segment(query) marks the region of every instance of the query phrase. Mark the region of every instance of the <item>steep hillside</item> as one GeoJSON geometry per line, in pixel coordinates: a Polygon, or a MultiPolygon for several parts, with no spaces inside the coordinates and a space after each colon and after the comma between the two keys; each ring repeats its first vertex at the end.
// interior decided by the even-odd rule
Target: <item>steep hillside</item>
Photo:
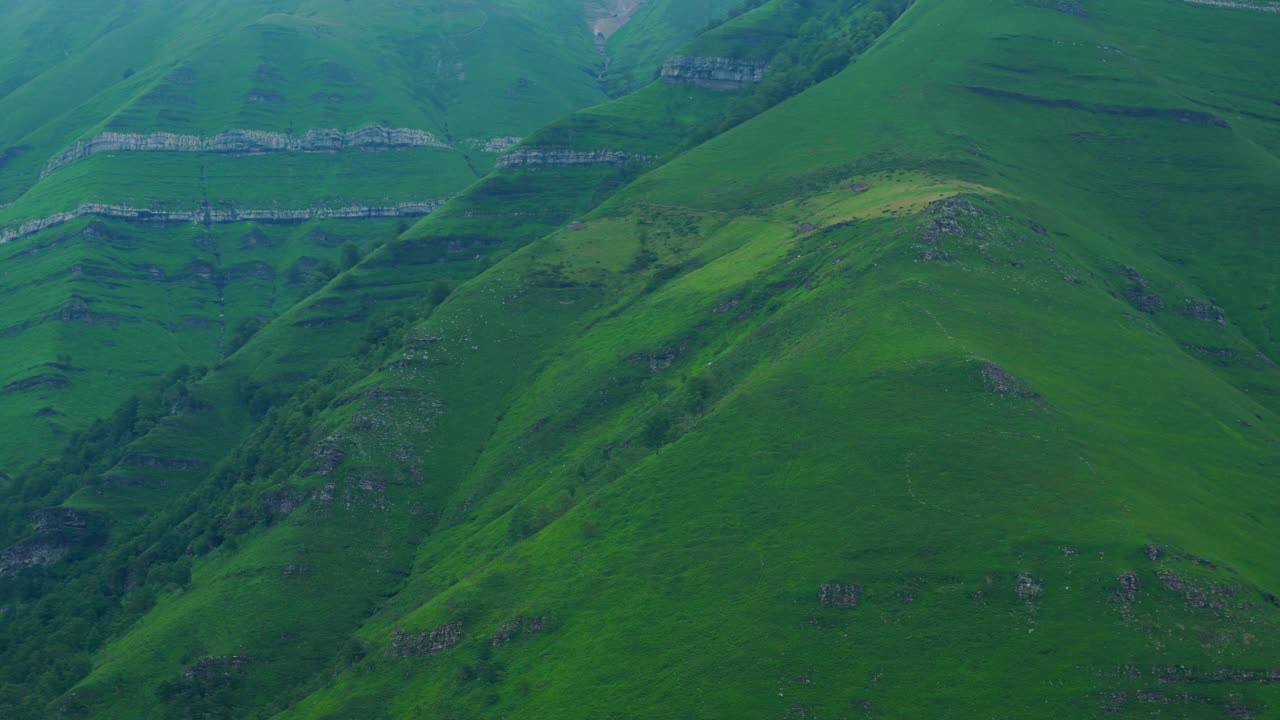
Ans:
{"type": "MultiPolygon", "coordinates": [[[[76,440],[61,460],[9,479],[9,497],[46,504],[0,559],[4,709],[16,717],[438,718],[731,716],[760,718],[1097,717],[1263,718],[1280,711],[1280,504],[1275,232],[1280,231],[1280,82],[1270,70],[1280,19],[1266,4],[1142,0],[918,0],[914,3],[773,0],[712,28],[663,62],[660,78],[635,93],[530,131],[480,182],[384,244],[273,319],[211,371],[185,369],[76,440]]],[[[88,235],[127,238],[113,222],[93,221],[88,235]]],[[[272,250],[291,263],[298,236],[281,236],[272,250]]]]}
{"type": "MultiPolygon", "coordinates": [[[[9,549],[0,555],[0,575],[14,578],[3,587],[13,619],[6,629],[7,658],[0,682],[11,715],[30,712],[82,674],[85,655],[148,609],[157,595],[186,582],[191,560],[229,542],[268,517],[253,492],[230,491],[271,475],[279,485],[313,430],[306,419],[344,393],[344,388],[378,365],[402,339],[407,322],[440,302],[450,289],[522,245],[571,222],[701,129],[721,123],[726,111],[751,95],[746,90],[705,89],[667,78],[636,95],[554,123],[501,161],[509,169],[484,180],[335,280],[258,328],[241,326],[228,341],[228,358],[212,370],[183,368],[163,380],[160,387],[74,438],[63,457],[17,474],[7,486],[0,539],[9,549]],[[44,525],[27,527],[26,519],[54,513],[72,528],[50,535],[44,525]],[[43,509],[70,496],[70,509],[43,509]],[[257,423],[263,428],[242,445],[257,423]],[[32,614],[37,597],[44,611],[32,614]],[[86,622],[95,632],[79,632],[86,622]]],[[[311,654],[277,677],[270,694],[278,701],[298,692],[296,678],[328,658],[311,654]]],[[[323,614],[324,626],[305,632],[322,645],[345,626],[336,612],[323,614]]],[[[372,584],[337,600],[351,608],[375,601],[372,584]]],[[[308,274],[304,295],[328,277],[320,270],[308,274]]],[[[252,624],[245,624],[238,636],[269,640],[252,624]]]]}
{"type": "Polygon", "coordinates": [[[572,110],[603,102],[605,60],[616,56],[652,74],[664,53],[680,45],[712,15],[726,12],[729,2],[705,2],[693,15],[659,4],[645,9],[644,55],[594,39],[589,25],[596,12],[570,1],[360,3],[314,0],[270,4],[241,0],[175,4],[149,1],[128,3],[21,2],[7,5],[0,20],[11,41],[0,59],[0,296],[11,310],[3,319],[0,417],[17,430],[0,441],[0,467],[11,470],[47,451],[180,363],[210,367],[225,356],[238,329],[270,321],[307,293],[309,275],[327,280],[358,252],[365,252],[474,182],[521,137],[572,110]]]}

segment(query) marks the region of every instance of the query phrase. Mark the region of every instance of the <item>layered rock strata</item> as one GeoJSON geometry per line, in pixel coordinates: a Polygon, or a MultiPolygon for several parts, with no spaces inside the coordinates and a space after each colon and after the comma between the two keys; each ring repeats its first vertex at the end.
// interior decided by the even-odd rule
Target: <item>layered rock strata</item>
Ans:
{"type": "Polygon", "coordinates": [[[73,210],[26,222],[16,227],[0,228],[0,244],[7,243],[82,217],[90,216],[153,223],[225,223],[258,221],[263,222],[301,222],[320,219],[377,219],[419,217],[429,214],[444,204],[445,200],[425,200],[385,206],[354,205],[313,207],[297,209],[245,209],[212,207],[207,205],[191,210],[155,210],[116,204],[86,203],[73,210]]]}
{"type": "Polygon", "coordinates": [[[256,154],[276,152],[336,152],[349,149],[384,150],[419,148],[447,148],[451,147],[430,133],[422,130],[370,126],[353,131],[322,129],[310,130],[300,135],[243,129],[233,130],[210,136],[185,135],[165,132],[142,134],[108,132],[77,142],[49,161],[43,171],[44,175],[95,154],[106,152],[175,152],[237,154],[256,154]]]}
{"type": "Polygon", "coordinates": [[[767,69],[767,62],[746,61],[723,57],[707,57],[673,56],[664,61],[660,77],[669,82],[686,83],[717,90],[736,90],[762,80],[767,69]]]}
{"type": "Polygon", "coordinates": [[[514,151],[497,159],[496,166],[502,168],[549,165],[556,166],[576,166],[599,165],[621,166],[631,163],[649,163],[657,159],[655,155],[632,153],[606,149],[582,151],[563,148],[547,148],[529,147],[514,151]]]}

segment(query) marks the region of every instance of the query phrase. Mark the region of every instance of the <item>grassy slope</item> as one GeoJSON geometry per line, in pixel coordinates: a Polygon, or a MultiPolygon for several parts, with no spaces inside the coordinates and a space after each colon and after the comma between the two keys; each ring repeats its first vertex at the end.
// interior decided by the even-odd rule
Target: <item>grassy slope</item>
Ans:
{"type": "MultiPolygon", "coordinates": [[[[70,501],[71,506],[110,514],[115,540],[110,556],[127,559],[132,568],[140,551],[154,569],[156,552],[180,565],[186,562],[159,548],[205,547],[211,536],[240,533],[221,527],[229,500],[252,486],[254,493],[279,494],[292,469],[328,431],[318,421],[298,434],[289,429],[316,407],[312,388],[364,373],[371,358],[376,365],[379,350],[369,342],[391,318],[431,311],[430,297],[439,282],[461,282],[520,247],[582,215],[636,175],[638,168],[546,168],[494,174],[366,259],[358,267],[280,316],[191,390],[193,401],[171,413],[122,453],[125,462],[108,472],[109,482],[92,477],[70,501]],[[139,458],[158,458],[213,463],[212,471],[147,467],[139,458]],[[281,405],[257,429],[252,410],[262,397],[281,405]]],[[[334,661],[327,648],[351,634],[378,595],[393,590],[395,573],[407,571],[411,557],[402,550],[416,545],[424,528],[420,501],[396,502],[416,520],[407,524],[403,515],[387,526],[386,546],[402,549],[360,558],[348,552],[316,563],[335,584],[314,597],[326,607],[297,628],[298,645],[282,654],[263,646],[281,670],[238,697],[237,707],[256,708],[296,698],[305,688],[299,680],[334,661]],[[357,561],[362,579],[352,580],[349,561],[357,561]]],[[[612,129],[605,140],[630,148],[640,143],[656,155],[670,152],[695,127],[716,121],[733,96],[659,84],[640,96],[592,109],[587,114],[641,118],[664,112],[678,102],[699,98],[652,134],[650,124],[638,123],[612,129]]],[[[211,652],[205,647],[251,639],[275,644],[262,629],[298,619],[289,605],[227,596],[220,601],[258,609],[217,641],[198,631],[189,635],[201,647],[181,651],[180,662],[189,662],[211,652]]],[[[166,669],[154,670],[149,663],[125,661],[114,681],[129,689],[99,700],[125,712],[114,702],[172,687],[166,669]]],[[[596,148],[601,136],[554,129],[590,127],[595,123],[571,115],[550,131],[579,138],[581,149],[596,148]]],[[[112,558],[78,570],[76,577],[113,576],[112,558]]],[[[67,708],[99,703],[88,688],[66,698],[67,708]]],[[[290,547],[315,546],[318,536],[306,529],[290,547]]],[[[261,500],[251,500],[233,515],[260,515],[261,500]]],[[[180,686],[167,707],[186,707],[190,698],[180,686]]],[[[322,531],[321,545],[348,542],[322,531]]],[[[34,650],[41,657],[60,657],[60,650],[34,650]]],[[[540,322],[528,324],[531,332],[542,332],[540,322]]],[[[152,569],[148,587],[159,587],[152,569]]],[[[162,622],[163,633],[179,627],[162,622]]],[[[92,582],[79,584],[92,594],[92,582]]],[[[358,390],[341,394],[358,399],[358,390]]],[[[320,408],[330,401],[321,392],[320,408]]]]}
{"type": "Polygon", "coordinates": [[[1268,86],[1262,66],[1215,66],[1227,30],[1241,59],[1265,52],[1275,20],[1228,10],[1150,2],[1088,6],[1088,19],[1032,3],[919,2],[875,50],[837,78],[647,175],[584,220],[516,252],[461,289],[412,332],[408,346],[319,417],[315,433],[347,449],[342,464],[322,475],[301,465],[290,483],[308,502],[284,521],[198,563],[189,589],[166,597],[143,623],[100,655],[96,672],[67,702],[115,708],[205,656],[251,655],[245,671],[218,689],[267,712],[269,689],[303,657],[329,657],[342,675],[318,674],[286,717],[412,717],[673,715],[958,717],[1141,716],[1156,702],[1188,718],[1264,713],[1280,704],[1273,685],[1213,673],[1276,668],[1278,612],[1261,594],[1275,591],[1275,374],[1270,343],[1271,265],[1262,238],[1278,225],[1264,201],[1278,183],[1270,125],[1239,113],[1268,86]],[[977,95],[976,86],[1096,105],[1179,108],[1214,95],[1230,128],[977,95]],[[461,620],[465,640],[444,654],[404,659],[389,652],[392,629],[425,630],[461,620]],[[1169,307],[1150,316],[1128,302],[1123,264],[1135,267],[1169,307]],[[859,608],[822,607],[818,587],[834,580],[863,586],[859,608]],[[1231,322],[1205,324],[1179,312],[1187,299],[1214,299],[1231,322]],[[257,643],[253,633],[285,623],[298,630],[297,643],[257,643]],[[489,641],[505,622],[544,617],[506,645],[489,641]],[[358,622],[355,596],[382,598],[373,617],[358,622]],[[1138,576],[1136,602],[1121,599],[1119,575],[1138,576]],[[1246,265],[1249,277],[1227,284],[1226,271],[1246,265]],[[1153,541],[1166,553],[1153,562],[1142,549],[1153,541]],[[1040,591],[1016,592],[1022,572],[1040,591]]]}
{"type": "Polygon", "coordinates": [[[5,412],[14,419],[10,445],[38,452],[91,418],[105,416],[138,388],[147,386],[164,371],[182,364],[209,366],[222,355],[240,320],[251,317],[272,318],[309,293],[309,267],[320,261],[337,262],[344,242],[367,245],[395,237],[396,221],[320,221],[299,226],[253,225],[152,228],[85,220],[64,226],[25,250],[10,249],[4,261],[8,268],[6,283],[27,302],[27,316],[6,327],[6,351],[28,361],[10,367],[5,383],[52,374],[66,383],[6,391],[5,412]],[[70,356],[70,368],[42,368],[43,362],[56,362],[60,356],[70,356]]]}
{"type": "Polygon", "coordinates": [[[616,95],[641,87],[653,77],[657,67],[692,35],[691,30],[703,29],[710,24],[724,19],[740,11],[742,3],[731,0],[714,0],[706,2],[681,2],[677,0],[649,0],[637,10],[631,20],[609,39],[607,51],[612,59],[604,79],[611,95],[616,95]]]}
{"type": "MultiPolygon", "coordinates": [[[[6,30],[21,29],[23,41],[10,45],[0,65],[10,76],[0,100],[0,153],[0,204],[0,225],[7,227],[93,202],[188,210],[203,202],[247,208],[298,208],[355,203],[381,205],[446,197],[463,189],[492,166],[494,155],[476,149],[490,137],[523,135],[570,111],[605,99],[591,66],[599,59],[582,19],[581,3],[490,2],[465,6],[436,2],[361,4],[323,0],[297,0],[264,15],[259,2],[221,1],[178,4],[147,2],[83,11],[73,3],[21,4],[6,9],[6,30]],[[371,123],[428,130],[455,146],[452,150],[267,155],[244,157],[130,153],[100,154],[37,179],[44,162],[75,140],[102,131],[210,134],[237,127],[282,132],[331,127],[352,129],[371,123]]],[[[193,229],[110,226],[136,240],[130,248],[78,242],[79,222],[19,241],[7,249],[11,268],[0,281],[9,307],[29,309],[9,316],[7,327],[30,327],[5,345],[6,368],[0,386],[29,381],[60,355],[72,355],[82,366],[65,385],[7,394],[2,411],[10,424],[23,427],[0,444],[0,467],[14,468],[59,445],[64,432],[78,429],[179,362],[208,366],[218,361],[218,340],[252,314],[275,317],[301,295],[289,289],[260,301],[240,302],[233,286],[224,307],[212,301],[220,271],[242,258],[217,258],[189,245],[193,229]],[[79,299],[115,315],[158,319],[98,330],[47,324],[46,315],[79,299]],[[143,267],[164,266],[170,274],[197,263],[215,268],[208,289],[170,283],[162,294],[140,279],[143,267]],[[74,264],[86,262],[127,269],[108,281],[92,274],[72,276],[74,264]],[[164,318],[189,305],[197,330],[164,318]],[[50,407],[62,414],[31,421],[32,414],[50,407]]],[[[267,263],[264,272],[281,278],[304,253],[312,260],[337,260],[338,248],[321,245],[280,255],[255,249],[242,260],[267,263]]],[[[646,46],[646,53],[674,47],[697,26],[669,9],[650,12],[668,33],[646,46]]],[[[325,224],[288,232],[302,239],[319,226],[321,235],[384,240],[387,231],[372,225],[353,237],[349,223],[332,233],[325,224]]],[[[204,243],[229,253],[253,228],[239,226],[212,231],[231,240],[204,243]]]]}

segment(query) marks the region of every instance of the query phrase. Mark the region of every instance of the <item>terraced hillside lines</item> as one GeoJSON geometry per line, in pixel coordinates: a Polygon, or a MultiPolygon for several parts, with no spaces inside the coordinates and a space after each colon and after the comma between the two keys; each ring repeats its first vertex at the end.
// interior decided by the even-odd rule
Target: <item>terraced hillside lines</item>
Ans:
{"type": "Polygon", "coordinates": [[[1255,2],[1240,2],[1229,0],[1184,0],[1191,3],[1216,7],[1264,12],[1280,13],[1280,6],[1268,0],[1258,0],[1255,2]]]}
{"type": "Polygon", "coordinates": [[[146,224],[82,218],[3,248],[4,289],[25,302],[23,314],[10,316],[4,326],[3,415],[11,428],[4,465],[15,468],[20,447],[25,453],[63,441],[89,418],[105,416],[136,390],[154,384],[159,368],[214,365],[246,323],[271,319],[330,279],[338,269],[347,244],[356,248],[393,237],[401,220],[313,220],[304,223],[146,224]]]}
{"type": "Polygon", "coordinates": [[[94,154],[105,152],[175,152],[241,154],[256,154],[274,152],[335,152],[348,149],[381,150],[428,147],[449,148],[429,132],[404,128],[384,128],[371,126],[349,132],[333,129],[309,130],[297,137],[288,134],[246,130],[234,130],[207,137],[160,132],[146,134],[104,133],[74,144],[50,160],[42,171],[44,175],[94,154]]]}
{"type": "MultiPolygon", "coordinates": [[[[37,253],[75,219],[135,220],[134,238],[175,223],[242,224],[234,233],[252,233],[251,222],[296,223],[342,219],[416,219],[491,171],[497,158],[537,128],[571,111],[599,103],[607,97],[589,71],[598,57],[580,0],[494,0],[462,5],[434,0],[356,6],[325,0],[292,0],[263,13],[260,3],[218,0],[196,7],[145,0],[76,10],[64,3],[10,3],[2,12],[13,41],[0,55],[0,222],[0,238],[37,253]]],[[[16,374],[5,382],[25,383],[35,374],[17,370],[68,355],[89,358],[72,334],[46,346],[12,343],[1,349],[16,374]]],[[[56,388],[65,399],[30,408],[16,398],[12,409],[21,417],[56,405],[58,428],[70,432],[92,421],[99,403],[72,400],[88,388],[73,382],[56,388]]],[[[646,11],[662,25],[645,52],[674,50],[701,25],[666,3],[646,11]]],[[[36,284],[24,283],[5,297],[9,308],[104,304],[91,292],[50,301],[36,284]]],[[[311,271],[292,264],[271,271],[332,275],[338,247],[310,257],[311,271]]],[[[37,446],[0,440],[0,464],[12,468],[32,458],[37,446]]],[[[174,368],[166,365],[115,376],[130,393],[174,368]]],[[[172,344],[160,325],[147,325],[157,338],[138,327],[128,341],[142,346],[172,344]]],[[[115,302],[136,307],[155,301],[141,285],[132,299],[114,286],[115,302]]],[[[360,247],[387,239],[379,225],[350,240],[360,247]]],[[[274,302],[271,311],[253,314],[254,322],[267,322],[288,307],[274,302]]],[[[183,360],[205,366],[217,360],[201,349],[183,360]]],[[[229,339],[246,315],[218,321],[229,339]]],[[[44,321],[36,316],[12,318],[11,326],[24,328],[44,321]]],[[[659,59],[634,62],[653,73],[659,59]]],[[[219,264],[195,252],[190,262],[219,264]]],[[[315,290],[314,280],[297,284],[315,290]]]]}
{"type": "Polygon", "coordinates": [[[82,217],[95,217],[131,220],[141,223],[172,224],[177,223],[203,224],[252,222],[256,221],[293,223],[319,219],[365,219],[414,218],[427,215],[443,204],[443,200],[429,200],[420,202],[402,203],[386,207],[374,207],[355,205],[293,209],[220,209],[207,207],[190,211],[163,211],[117,205],[85,204],[71,211],[27,222],[15,228],[0,228],[0,244],[12,242],[82,217]]]}

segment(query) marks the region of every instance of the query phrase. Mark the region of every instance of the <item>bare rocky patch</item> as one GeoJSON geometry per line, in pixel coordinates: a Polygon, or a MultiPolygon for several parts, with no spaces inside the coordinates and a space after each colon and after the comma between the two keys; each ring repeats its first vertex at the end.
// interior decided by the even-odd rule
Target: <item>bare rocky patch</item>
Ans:
{"type": "Polygon", "coordinates": [[[861,586],[853,583],[830,582],[821,586],[819,596],[820,603],[827,607],[857,607],[860,603],[863,591],[861,586]]]}
{"type": "Polygon", "coordinates": [[[451,621],[432,630],[411,633],[399,628],[393,631],[390,641],[390,651],[400,657],[409,657],[441,653],[452,648],[461,642],[464,635],[462,621],[451,621]]]}
{"type": "Polygon", "coordinates": [[[1226,311],[1208,301],[1192,299],[1186,299],[1183,303],[1182,310],[1183,314],[1197,321],[1222,325],[1226,325],[1226,311]]]}
{"type": "Polygon", "coordinates": [[[1002,396],[1021,397],[1030,399],[1038,397],[1038,394],[1031,390],[1019,379],[994,363],[987,361],[983,361],[981,367],[981,376],[985,387],[988,392],[1002,396]]]}

